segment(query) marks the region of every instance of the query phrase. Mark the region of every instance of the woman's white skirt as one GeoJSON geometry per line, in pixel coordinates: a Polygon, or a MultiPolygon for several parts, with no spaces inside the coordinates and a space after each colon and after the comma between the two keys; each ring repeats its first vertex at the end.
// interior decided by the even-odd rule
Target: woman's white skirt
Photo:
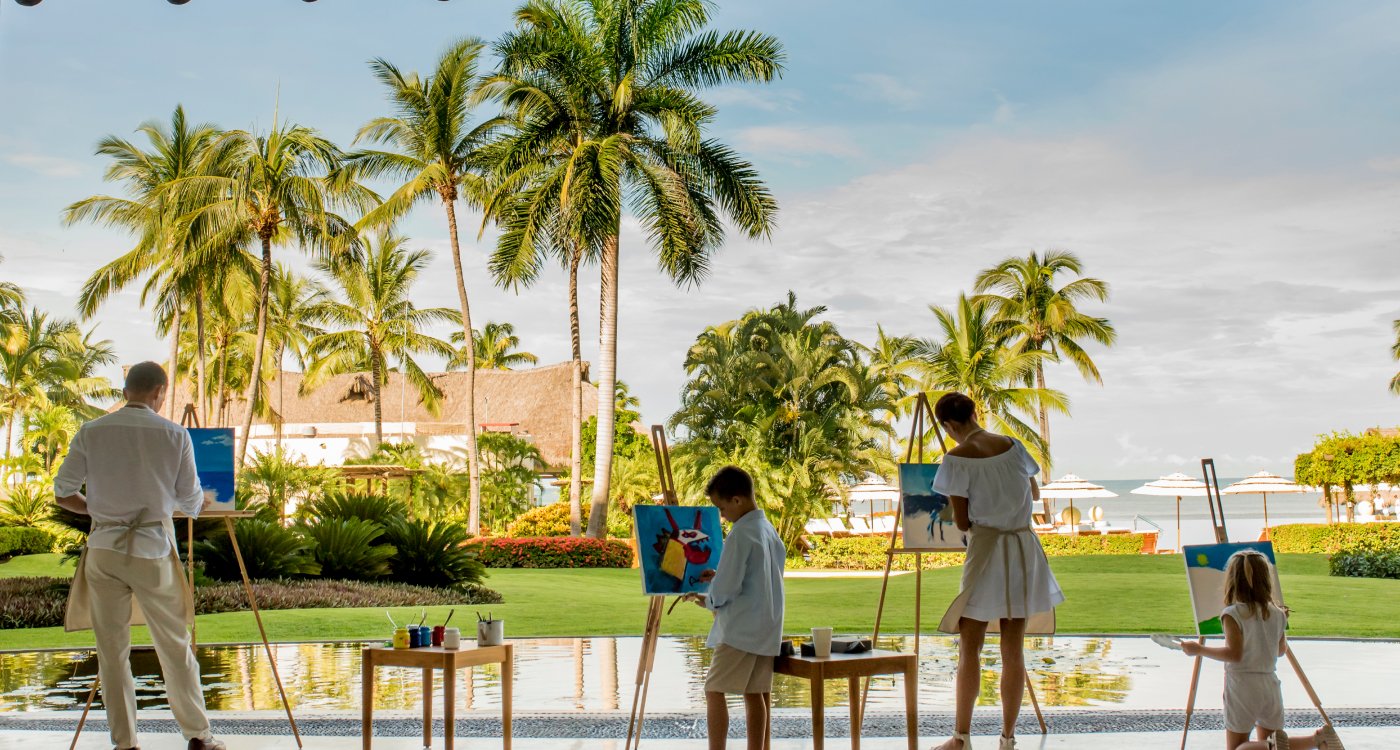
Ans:
{"type": "Polygon", "coordinates": [[[966,618],[989,623],[989,631],[998,632],[1001,619],[1027,619],[1027,634],[1053,634],[1055,630],[1054,608],[1065,600],[1037,537],[1030,528],[1006,530],[975,526],[971,530],[960,593],[946,612],[939,626],[940,632],[959,633],[959,619],[966,618]]]}

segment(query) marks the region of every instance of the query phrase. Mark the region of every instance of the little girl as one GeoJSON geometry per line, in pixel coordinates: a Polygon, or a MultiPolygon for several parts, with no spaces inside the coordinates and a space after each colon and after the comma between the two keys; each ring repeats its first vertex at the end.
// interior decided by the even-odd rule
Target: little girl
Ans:
{"type": "Polygon", "coordinates": [[[1330,725],[1318,730],[1311,737],[1290,739],[1284,731],[1284,715],[1281,685],[1276,673],[1276,661],[1286,650],[1285,630],[1287,614],[1273,603],[1273,581],[1267,557],[1259,551],[1247,549],[1233,554],[1226,566],[1225,608],[1220,616],[1227,644],[1222,647],[1208,647],[1195,642],[1183,642],[1182,649],[1188,656],[1203,656],[1223,662],[1225,666],[1224,711],[1227,750],[1343,750],[1342,744],[1330,725]],[[1250,741],[1250,732],[1255,730],[1257,739],[1250,741]]]}

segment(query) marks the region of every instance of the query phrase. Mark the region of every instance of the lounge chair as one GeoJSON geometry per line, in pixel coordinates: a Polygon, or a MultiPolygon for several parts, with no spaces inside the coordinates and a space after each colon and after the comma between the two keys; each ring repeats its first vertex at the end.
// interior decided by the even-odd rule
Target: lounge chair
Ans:
{"type": "Polygon", "coordinates": [[[864,517],[854,517],[850,519],[850,530],[853,536],[870,536],[876,533],[864,517]]]}
{"type": "Polygon", "coordinates": [[[831,531],[830,527],[825,519],[817,519],[815,518],[808,521],[804,527],[806,533],[816,536],[831,536],[831,531]]]}
{"type": "Polygon", "coordinates": [[[852,535],[842,519],[834,517],[826,519],[826,523],[830,526],[832,537],[847,537],[852,535]]]}
{"type": "Polygon", "coordinates": [[[873,519],[873,530],[876,534],[885,535],[892,533],[894,529],[895,519],[894,515],[879,516],[873,519]]]}

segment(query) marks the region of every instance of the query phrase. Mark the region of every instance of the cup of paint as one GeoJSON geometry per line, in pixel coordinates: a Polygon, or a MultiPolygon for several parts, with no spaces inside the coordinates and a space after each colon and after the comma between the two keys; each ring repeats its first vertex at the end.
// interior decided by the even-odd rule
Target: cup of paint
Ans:
{"type": "Polygon", "coordinates": [[[504,620],[493,619],[478,621],[477,646],[501,646],[504,641],[504,620]]]}
{"type": "Polygon", "coordinates": [[[431,642],[433,647],[439,647],[443,645],[445,630],[445,626],[433,626],[432,631],[431,642]]]}
{"type": "Polygon", "coordinates": [[[409,626],[410,642],[410,648],[419,648],[423,646],[421,631],[417,626],[409,626]]]}
{"type": "Polygon", "coordinates": [[[812,640],[815,658],[828,658],[831,654],[831,645],[833,629],[829,627],[821,627],[817,628],[812,628],[812,640]]]}
{"type": "Polygon", "coordinates": [[[446,628],[443,637],[443,647],[446,649],[455,650],[460,649],[460,630],[455,627],[446,628]]]}
{"type": "Polygon", "coordinates": [[[418,627],[419,633],[420,647],[428,647],[432,645],[432,627],[424,625],[418,627]]]}
{"type": "Polygon", "coordinates": [[[394,631],[393,638],[393,647],[396,649],[407,649],[411,647],[411,637],[408,628],[404,627],[399,627],[394,631]]]}

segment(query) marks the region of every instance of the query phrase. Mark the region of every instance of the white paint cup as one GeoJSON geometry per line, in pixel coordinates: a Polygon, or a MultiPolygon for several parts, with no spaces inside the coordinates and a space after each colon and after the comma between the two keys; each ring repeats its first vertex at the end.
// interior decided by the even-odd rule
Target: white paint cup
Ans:
{"type": "Polygon", "coordinates": [[[460,649],[460,629],[453,627],[445,628],[443,640],[443,648],[453,650],[460,649]]]}
{"type": "Polygon", "coordinates": [[[833,629],[829,627],[820,627],[816,628],[812,628],[812,642],[816,658],[828,658],[831,654],[831,646],[833,629]]]}
{"type": "Polygon", "coordinates": [[[503,644],[504,640],[504,620],[495,620],[478,621],[477,646],[498,646],[503,644]]]}

